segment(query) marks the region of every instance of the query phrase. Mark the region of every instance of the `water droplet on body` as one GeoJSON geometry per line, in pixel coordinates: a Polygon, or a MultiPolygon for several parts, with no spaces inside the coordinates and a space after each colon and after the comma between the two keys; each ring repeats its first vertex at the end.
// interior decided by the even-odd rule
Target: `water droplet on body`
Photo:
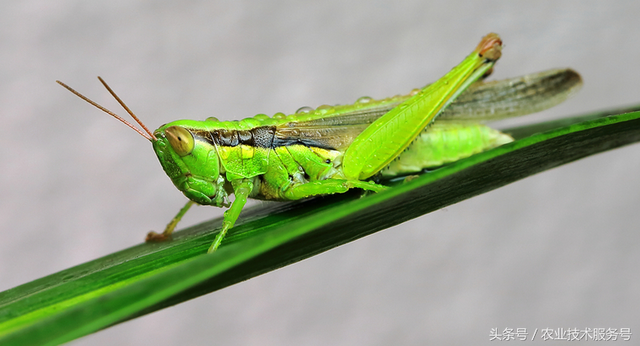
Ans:
{"type": "Polygon", "coordinates": [[[269,119],[269,117],[265,114],[258,114],[253,117],[258,120],[262,120],[269,119]]]}
{"type": "Polygon", "coordinates": [[[298,114],[303,113],[309,113],[314,110],[312,107],[305,106],[300,108],[294,113],[298,114]]]}
{"type": "Polygon", "coordinates": [[[356,101],[356,103],[368,103],[372,101],[373,99],[371,97],[367,96],[365,96],[358,98],[356,101]]]}

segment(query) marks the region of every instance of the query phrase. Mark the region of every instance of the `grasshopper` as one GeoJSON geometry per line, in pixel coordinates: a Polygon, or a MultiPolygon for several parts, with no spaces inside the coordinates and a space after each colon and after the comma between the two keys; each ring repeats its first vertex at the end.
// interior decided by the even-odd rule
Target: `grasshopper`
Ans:
{"type": "Polygon", "coordinates": [[[194,203],[229,208],[225,211],[221,230],[207,252],[213,252],[218,248],[228,230],[233,227],[248,198],[268,200],[296,200],[314,196],[341,193],[355,188],[379,193],[389,188],[378,183],[376,179],[417,172],[452,162],[512,141],[510,136],[487,126],[481,122],[537,112],[562,102],[581,87],[581,77],[571,69],[552,70],[497,82],[475,82],[490,74],[495,63],[501,56],[502,41],[498,35],[493,33],[484,37],[472,53],[441,79],[421,89],[414,89],[410,94],[377,100],[364,96],[351,105],[331,106],[326,105],[313,109],[304,107],[288,117],[279,112],[272,117],[261,114],[239,121],[220,121],[213,117],[203,121],[179,120],[163,125],[152,133],[99,76],[101,83],[145,131],[140,129],[59,81],[63,87],[132,128],[151,142],[162,167],[174,184],[189,200],[161,234],[150,232],[146,241],[160,241],[169,239],[178,222],[194,203]],[[228,199],[232,193],[236,197],[232,202],[228,199]]]}

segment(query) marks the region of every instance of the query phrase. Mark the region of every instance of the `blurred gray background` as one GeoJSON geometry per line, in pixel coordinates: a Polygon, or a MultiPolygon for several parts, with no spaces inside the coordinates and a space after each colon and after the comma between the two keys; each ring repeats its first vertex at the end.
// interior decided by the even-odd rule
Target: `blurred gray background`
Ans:
{"type": "MultiPolygon", "coordinates": [[[[580,94],[559,107],[518,121],[531,122],[639,103],[640,1],[321,1],[311,2],[289,1],[26,1],[0,2],[0,168],[0,291],[142,242],[147,230],[161,230],[186,200],[163,173],[148,141],[55,84],[57,78],[111,109],[124,114],[95,78],[100,74],[151,128],[181,118],[241,119],[258,113],[293,112],[299,107],[352,102],[361,96],[383,97],[403,93],[437,79],[470,53],[482,36],[492,31],[500,33],[505,43],[502,60],[496,66],[494,78],[505,78],[557,67],[572,67],[581,73],[586,83],[580,94]]],[[[640,339],[640,233],[640,146],[632,145],[545,172],[260,277],[79,339],[72,345],[252,345],[425,345],[489,344],[490,328],[615,328],[628,327],[640,339]]],[[[187,215],[184,227],[216,216],[223,211],[203,206],[187,215]]]]}

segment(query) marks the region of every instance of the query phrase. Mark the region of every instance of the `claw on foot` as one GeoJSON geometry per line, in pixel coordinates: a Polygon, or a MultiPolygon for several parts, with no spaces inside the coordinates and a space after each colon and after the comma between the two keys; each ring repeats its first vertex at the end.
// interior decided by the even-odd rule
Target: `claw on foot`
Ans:
{"type": "Polygon", "coordinates": [[[149,243],[153,243],[162,242],[172,239],[171,235],[167,235],[163,233],[157,233],[153,231],[150,231],[147,235],[145,239],[145,242],[149,243]]]}

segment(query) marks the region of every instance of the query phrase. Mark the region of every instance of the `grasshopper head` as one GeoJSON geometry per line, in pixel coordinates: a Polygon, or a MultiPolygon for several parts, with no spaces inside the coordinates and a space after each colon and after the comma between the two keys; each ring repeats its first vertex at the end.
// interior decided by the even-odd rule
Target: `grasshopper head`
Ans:
{"type": "Polygon", "coordinates": [[[120,121],[151,142],[163,168],[174,184],[187,198],[200,204],[222,206],[228,205],[224,201],[228,196],[225,187],[225,179],[220,174],[220,163],[215,147],[203,137],[199,135],[197,130],[199,122],[185,120],[177,121],[164,125],[152,133],[124,103],[107,84],[102,78],[98,77],[100,81],[111,94],[143,129],[141,130],[118,115],[98,104],[60,81],[56,81],[71,92],[84,100],[120,121]]]}
{"type": "Polygon", "coordinates": [[[152,141],[153,147],[164,170],[178,189],[184,193],[186,197],[200,204],[209,205],[221,205],[226,197],[223,188],[224,180],[219,179],[220,164],[215,147],[203,137],[199,136],[197,131],[188,125],[188,121],[176,121],[162,126],[153,133],[157,140],[152,141]]]}

